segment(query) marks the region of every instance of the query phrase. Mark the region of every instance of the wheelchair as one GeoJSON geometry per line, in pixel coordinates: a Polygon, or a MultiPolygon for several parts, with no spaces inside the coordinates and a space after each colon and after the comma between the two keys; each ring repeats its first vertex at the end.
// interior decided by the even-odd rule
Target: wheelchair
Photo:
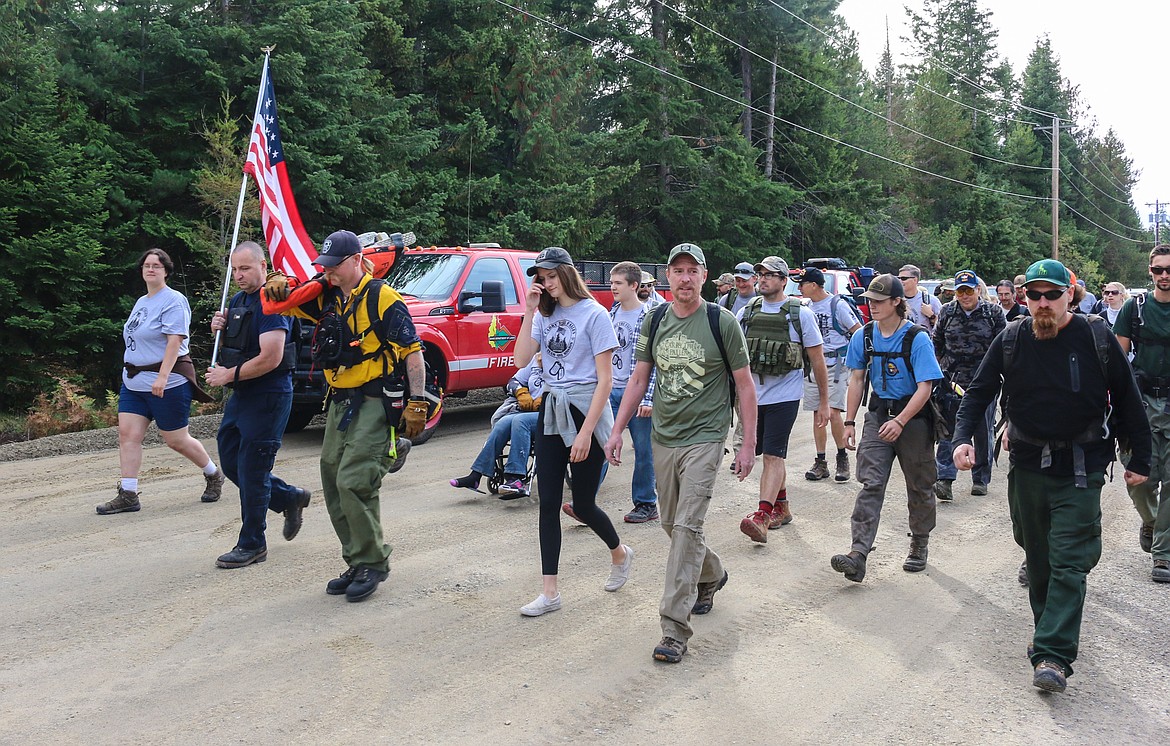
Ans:
{"type": "MultiPolygon", "coordinates": [[[[489,476],[488,483],[489,493],[498,495],[504,499],[515,499],[526,495],[501,495],[499,489],[505,482],[505,466],[508,460],[512,446],[510,442],[495,459],[493,473],[489,476]]],[[[535,455],[534,442],[530,444],[528,457],[526,465],[526,472],[523,477],[523,481],[528,491],[529,497],[532,493],[534,475],[535,455]]]]}

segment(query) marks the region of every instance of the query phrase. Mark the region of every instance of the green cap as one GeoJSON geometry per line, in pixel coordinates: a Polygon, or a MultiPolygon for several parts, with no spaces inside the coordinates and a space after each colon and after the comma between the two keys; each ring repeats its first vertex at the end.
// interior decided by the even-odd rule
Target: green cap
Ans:
{"type": "Polygon", "coordinates": [[[703,250],[695,244],[689,243],[681,243],[672,248],[669,254],[668,264],[672,264],[676,258],[682,255],[688,255],[701,266],[706,266],[705,257],[703,250]]]}
{"type": "Polygon", "coordinates": [[[1070,273],[1064,265],[1055,259],[1043,259],[1029,266],[1025,273],[1025,285],[1035,282],[1044,281],[1059,287],[1069,287],[1071,283],[1070,273]]]}

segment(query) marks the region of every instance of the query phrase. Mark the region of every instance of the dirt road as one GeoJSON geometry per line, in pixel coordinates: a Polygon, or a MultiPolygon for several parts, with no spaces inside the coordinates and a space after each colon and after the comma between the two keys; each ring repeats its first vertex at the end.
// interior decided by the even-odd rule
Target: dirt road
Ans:
{"type": "MultiPolygon", "coordinates": [[[[1168,588],[1150,583],[1150,559],[1137,548],[1137,518],[1118,479],[1104,490],[1105,557],[1090,577],[1080,661],[1065,696],[1034,691],[1025,651],[1031,629],[1026,593],[1015,580],[1021,554],[1010,537],[1001,469],[987,498],[970,498],[966,476],[956,483],[957,501],[941,507],[927,571],[913,576],[900,570],[907,542],[903,492],[893,488],[865,583],[851,584],[829,569],[829,556],[847,549],[855,484],[809,483],[801,477],[812,458],[807,415],[798,420],[791,463],[794,523],[773,532],[768,545],[752,545],[738,530],[739,519],[756,503],[757,472],[741,485],[722,470],[707,533],[729,568],[730,580],[710,615],[698,619],[689,655],[676,667],[652,662],[667,540],[657,523],[620,527],[622,538],[638,552],[630,584],[616,594],[604,593],[608,556],[598,539],[566,518],[561,572],[564,610],[538,619],[522,619],[517,610],[540,590],[535,504],[455,491],[445,480],[464,472],[486,433],[488,408],[450,411],[440,434],[383,484],[383,516],[393,553],[391,577],[367,603],[351,604],[323,592],[325,582],[344,567],[318,490],[296,541],[282,541],[279,516],[271,516],[268,562],[240,570],[216,570],[213,559],[233,546],[240,518],[234,488],[216,505],[198,503],[203,479],[179,456],[157,446],[146,453],[141,513],[99,517],[92,506],[111,497],[118,469],[115,450],[0,463],[0,572],[3,600],[0,682],[0,741],[7,743],[513,743],[600,742],[620,744],[795,743],[1151,743],[1170,734],[1168,588]]],[[[290,482],[318,489],[319,426],[286,439],[276,470],[290,482]]],[[[613,518],[625,513],[631,465],[611,471],[600,500],[613,518]]]]}

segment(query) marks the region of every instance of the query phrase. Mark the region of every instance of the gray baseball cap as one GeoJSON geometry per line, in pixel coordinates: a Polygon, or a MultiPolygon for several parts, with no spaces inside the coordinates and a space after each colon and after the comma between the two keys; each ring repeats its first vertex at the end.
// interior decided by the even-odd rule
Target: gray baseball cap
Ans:
{"type": "Polygon", "coordinates": [[[669,254],[668,260],[668,264],[672,264],[677,257],[684,255],[690,256],[697,263],[702,266],[706,266],[705,256],[703,250],[697,245],[690,243],[681,243],[672,248],[669,254]]]}

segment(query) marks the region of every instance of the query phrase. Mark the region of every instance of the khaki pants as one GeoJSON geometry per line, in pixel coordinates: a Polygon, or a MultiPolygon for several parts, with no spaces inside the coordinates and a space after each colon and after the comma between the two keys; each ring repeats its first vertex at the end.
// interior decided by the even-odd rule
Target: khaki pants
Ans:
{"type": "Polygon", "coordinates": [[[697,598],[699,583],[714,583],[723,578],[724,570],[719,556],[705,545],[703,528],[719,465],[722,461],[724,442],[720,441],[674,448],[652,443],[661,525],[672,539],[665,574],[665,586],[660,608],[661,625],[664,636],[686,641],[694,634],[688,620],[697,598]]]}
{"type": "Polygon", "coordinates": [[[928,536],[936,524],[936,503],[932,488],[937,476],[932,428],[926,419],[917,417],[911,420],[896,441],[889,443],[878,438],[878,430],[886,420],[886,416],[867,411],[864,420],[864,427],[857,453],[857,477],[863,486],[856,499],[852,520],[852,549],[868,555],[875,539],[888,481],[895,456],[905,477],[911,534],[918,536],[928,536]]]}

